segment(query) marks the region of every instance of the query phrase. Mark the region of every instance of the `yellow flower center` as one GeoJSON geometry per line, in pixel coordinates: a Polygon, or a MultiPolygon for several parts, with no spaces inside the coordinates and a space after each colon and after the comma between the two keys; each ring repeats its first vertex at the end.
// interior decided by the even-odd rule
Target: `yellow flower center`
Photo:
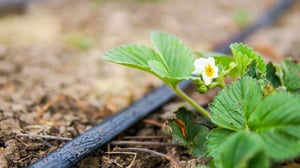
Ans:
{"type": "Polygon", "coordinates": [[[214,74],[214,69],[209,63],[205,68],[205,73],[208,77],[212,77],[214,74]]]}

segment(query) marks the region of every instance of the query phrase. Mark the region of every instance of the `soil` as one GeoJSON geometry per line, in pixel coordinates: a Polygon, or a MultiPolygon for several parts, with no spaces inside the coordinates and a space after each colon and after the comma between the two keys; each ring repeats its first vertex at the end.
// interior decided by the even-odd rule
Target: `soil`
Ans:
{"type": "MultiPolygon", "coordinates": [[[[74,0],[70,2],[61,0],[51,1],[32,1],[21,14],[2,15],[0,21],[0,167],[25,167],[64,144],[65,140],[59,138],[74,138],[108,116],[117,112],[161,84],[156,78],[139,71],[106,62],[101,59],[104,53],[110,49],[121,44],[130,43],[136,43],[150,45],[149,34],[155,30],[166,31],[177,35],[195,51],[209,51],[253,21],[276,2],[275,0],[264,0],[259,2],[231,0],[219,0],[215,1],[207,0],[164,0],[160,1],[154,0],[74,0]],[[34,135],[55,136],[56,139],[39,138],[34,135]],[[240,13],[244,13],[244,17],[237,17],[240,13]]],[[[300,59],[300,10],[300,3],[298,0],[281,19],[273,25],[260,30],[250,37],[246,42],[264,55],[268,60],[279,61],[286,57],[300,59]]],[[[164,158],[146,153],[137,152],[137,157],[133,159],[134,155],[122,152],[114,154],[110,153],[116,146],[111,144],[102,148],[78,164],[76,167],[126,167],[133,163],[132,167],[174,167],[174,164],[164,158]]],[[[137,141],[136,136],[166,136],[162,130],[161,125],[168,118],[172,116],[172,112],[179,106],[186,105],[182,101],[177,99],[165,105],[158,111],[122,134],[115,140],[122,140],[129,136],[137,141]]],[[[130,145],[128,146],[152,149],[162,153],[175,155],[184,167],[193,167],[197,165],[206,164],[209,160],[193,158],[182,146],[148,146],[130,145]]],[[[215,92],[204,95],[191,94],[200,104],[208,104],[215,92]]],[[[171,143],[169,138],[155,139],[150,141],[166,142],[171,143]]]]}

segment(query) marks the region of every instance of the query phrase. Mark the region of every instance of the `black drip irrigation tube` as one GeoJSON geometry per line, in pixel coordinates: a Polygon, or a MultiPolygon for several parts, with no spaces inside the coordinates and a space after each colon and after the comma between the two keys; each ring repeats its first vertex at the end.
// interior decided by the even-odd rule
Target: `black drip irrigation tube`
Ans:
{"type": "Polygon", "coordinates": [[[3,16],[11,14],[23,14],[26,10],[27,5],[28,1],[26,0],[0,0],[0,16],[3,16]]]}
{"type": "MultiPolygon", "coordinates": [[[[137,101],[125,109],[106,119],[79,136],[68,142],[58,149],[52,152],[29,166],[29,168],[69,168],[75,165],[84,158],[94,152],[103,145],[107,143],[119,134],[145,117],[176,96],[176,94],[166,86],[164,85],[154,90],[141,99],[137,101]]],[[[291,5],[294,0],[278,0],[278,3],[250,26],[240,33],[230,39],[225,43],[215,49],[216,52],[226,53],[230,52],[228,47],[230,43],[244,41],[247,37],[260,28],[271,24],[291,5]]],[[[179,84],[181,89],[185,89],[192,85],[190,81],[184,81],[179,84]]]]}

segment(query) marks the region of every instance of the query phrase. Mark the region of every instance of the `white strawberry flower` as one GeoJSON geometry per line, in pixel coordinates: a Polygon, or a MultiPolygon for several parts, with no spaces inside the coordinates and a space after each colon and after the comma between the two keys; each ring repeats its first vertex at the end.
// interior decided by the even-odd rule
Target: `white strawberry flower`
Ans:
{"type": "Polygon", "coordinates": [[[214,78],[218,77],[218,68],[219,67],[215,66],[215,61],[213,57],[208,57],[210,58],[200,58],[195,60],[194,65],[195,69],[193,73],[193,74],[198,75],[202,75],[202,79],[203,79],[205,84],[208,85],[209,85],[214,78]]]}

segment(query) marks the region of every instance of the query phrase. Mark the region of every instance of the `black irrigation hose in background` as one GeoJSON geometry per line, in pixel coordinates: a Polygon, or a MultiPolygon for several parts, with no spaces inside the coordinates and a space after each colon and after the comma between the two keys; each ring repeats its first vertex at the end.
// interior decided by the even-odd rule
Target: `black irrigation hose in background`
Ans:
{"type": "MultiPolygon", "coordinates": [[[[119,134],[167,102],[177,95],[165,85],[156,89],[141,99],[137,101],[130,106],[123,110],[106,119],[102,122],[96,125],[84,133],[63,145],[62,147],[56,150],[29,166],[29,168],[68,168],[73,166],[87,156],[91,154],[103,145],[107,143],[119,134]]],[[[216,52],[229,53],[228,45],[233,42],[239,42],[244,41],[247,37],[260,28],[268,25],[275,21],[281,13],[287,9],[287,7],[291,5],[294,0],[278,0],[277,4],[248,28],[243,31],[219,47],[215,49],[216,52]]],[[[188,81],[184,81],[179,85],[183,90],[192,84],[188,81]]]]}
{"type": "Polygon", "coordinates": [[[0,17],[3,16],[11,14],[23,14],[25,12],[27,5],[28,1],[26,0],[0,0],[0,17]]]}
{"type": "MultiPolygon", "coordinates": [[[[240,32],[235,36],[234,36],[226,41],[227,42],[223,43],[219,46],[217,46],[215,51],[222,53],[230,53],[230,50],[228,46],[233,42],[239,42],[243,41],[249,36],[256,31],[256,30],[265,26],[271,25],[274,21],[276,21],[279,16],[291,6],[293,2],[296,2],[296,0],[276,0],[278,1],[276,5],[275,5],[271,8],[264,14],[255,22],[251,24],[251,25],[240,32]]],[[[254,0],[253,3],[255,3],[254,0]]]]}

